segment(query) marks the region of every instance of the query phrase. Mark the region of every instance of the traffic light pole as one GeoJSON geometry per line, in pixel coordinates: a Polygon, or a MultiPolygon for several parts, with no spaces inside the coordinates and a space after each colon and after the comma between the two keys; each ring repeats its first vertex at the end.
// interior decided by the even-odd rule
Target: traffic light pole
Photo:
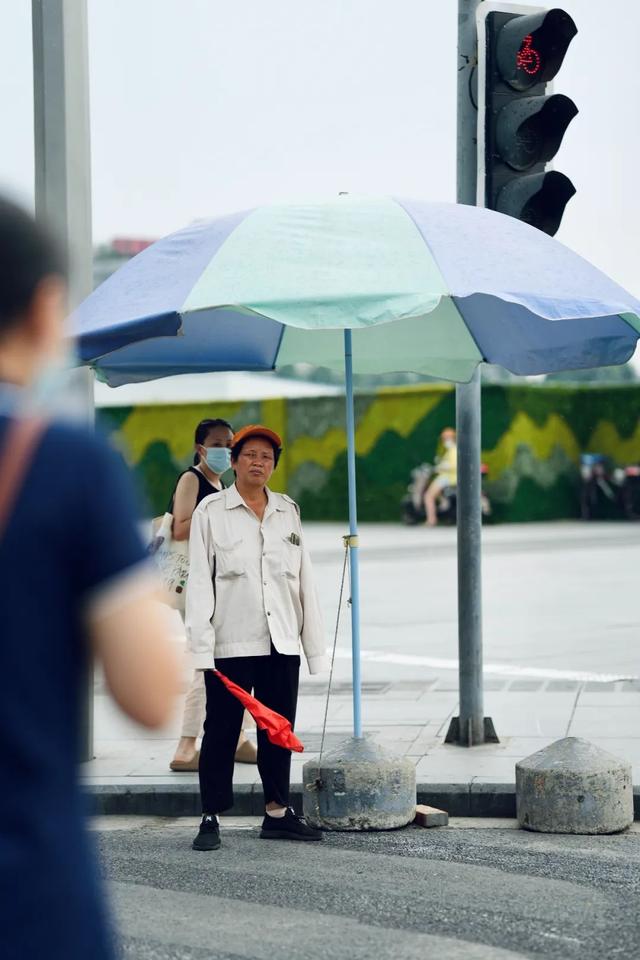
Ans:
{"type": "MultiPolygon", "coordinates": [[[[456,412],[458,457],[457,512],[459,683],[459,716],[453,719],[446,738],[447,742],[470,746],[497,739],[490,720],[485,721],[483,697],[481,565],[481,384],[479,367],[470,383],[456,385],[456,412]]],[[[473,101],[472,91],[477,55],[476,10],[481,0],[458,0],[457,161],[457,202],[472,205],[476,203],[476,165],[477,111],[473,101]]]]}
{"type": "Polygon", "coordinates": [[[476,11],[482,0],[458,0],[458,30],[457,119],[457,202],[472,205],[476,204],[477,159],[476,146],[477,111],[474,105],[472,90],[472,81],[475,73],[477,53],[476,11]]]}
{"type": "MultiPolygon", "coordinates": [[[[35,174],[35,216],[45,219],[52,226],[65,249],[70,266],[69,287],[70,307],[75,306],[92,291],[92,250],[88,55],[86,0],[32,0],[35,174]]],[[[93,420],[93,374],[85,367],[69,374],[62,402],[55,407],[78,419],[93,420]]],[[[81,720],[81,761],[93,757],[93,669],[89,666],[81,720]]]]}

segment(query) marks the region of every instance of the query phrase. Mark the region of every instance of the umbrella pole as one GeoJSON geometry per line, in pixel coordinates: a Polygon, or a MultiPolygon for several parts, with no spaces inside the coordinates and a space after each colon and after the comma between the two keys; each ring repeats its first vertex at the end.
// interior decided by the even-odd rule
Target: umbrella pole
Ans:
{"type": "Polygon", "coordinates": [[[312,824],[330,830],[385,830],[407,825],[415,818],[416,784],[415,766],[406,758],[392,755],[362,736],[361,705],[359,574],[356,487],[355,426],[351,330],[344,330],[349,511],[350,532],[345,541],[350,553],[354,736],[320,760],[310,760],[303,766],[303,813],[312,824]]]}
{"type": "Polygon", "coordinates": [[[353,700],[353,726],[355,738],[362,738],[361,697],[360,615],[359,548],[358,539],[355,443],[355,422],[352,355],[352,331],[347,328],[344,332],[345,361],[347,445],[349,514],[349,532],[348,542],[350,557],[351,585],[352,662],[353,700]]]}

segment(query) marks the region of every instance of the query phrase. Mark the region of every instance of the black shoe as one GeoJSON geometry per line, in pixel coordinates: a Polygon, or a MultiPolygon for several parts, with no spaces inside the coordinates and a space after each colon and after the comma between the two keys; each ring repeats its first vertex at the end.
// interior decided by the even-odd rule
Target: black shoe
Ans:
{"type": "Polygon", "coordinates": [[[301,841],[317,841],[322,840],[322,832],[308,825],[303,818],[296,816],[291,808],[287,808],[284,817],[279,818],[265,815],[260,834],[261,839],[285,839],[301,841]]]}
{"type": "Polygon", "coordinates": [[[210,815],[204,815],[198,833],[192,844],[192,849],[200,851],[210,851],[219,849],[221,845],[218,818],[210,815]]]}

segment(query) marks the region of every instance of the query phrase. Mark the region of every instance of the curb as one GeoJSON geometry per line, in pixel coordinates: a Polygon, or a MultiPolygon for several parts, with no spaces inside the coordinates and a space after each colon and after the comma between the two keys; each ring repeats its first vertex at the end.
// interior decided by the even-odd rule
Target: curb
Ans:
{"type": "MultiPolygon", "coordinates": [[[[201,815],[200,795],[197,784],[164,783],[157,785],[141,784],[84,785],[83,790],[88,802],[89,814],[93,816],[119,816],[197,817],[201,815]]],[[[417,785],[417,802],[445,810],[451,817],[498,818],[516,818],[515,784],[511,783],[472,782],[468,783],[441,784],[433,783],[417,785]]],[[[265,807],[261,786],[252,784],[238,784],[234,790],[235,804],[227,813],[231,816],[261,816],[265,807]]],[[[302,784],[291,785],[291,804],[297,813],[302,813],[302,784]]],[[[640,786],[634,786],[634,820],[640,820],[640,786]]]]}

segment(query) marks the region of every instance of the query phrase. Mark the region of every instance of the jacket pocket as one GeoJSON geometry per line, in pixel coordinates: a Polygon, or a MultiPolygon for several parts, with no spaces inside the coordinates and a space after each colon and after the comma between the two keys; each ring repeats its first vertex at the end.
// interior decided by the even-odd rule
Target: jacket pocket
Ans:
{"type": "Polygon", "coordinates": [[[232,542],[216,544],[216,578],[221,580],[246,576],[246,572],[242,554],[243,539],[241,538],[232,542]]]}
{"type": "Polygon", "coordinates": [[[299,544],[293,544],[289,537],[283,537],[282,557],[281,574],[289,579],[298,579],[300,574],[301,562],[301,548],[299,544]]]}

